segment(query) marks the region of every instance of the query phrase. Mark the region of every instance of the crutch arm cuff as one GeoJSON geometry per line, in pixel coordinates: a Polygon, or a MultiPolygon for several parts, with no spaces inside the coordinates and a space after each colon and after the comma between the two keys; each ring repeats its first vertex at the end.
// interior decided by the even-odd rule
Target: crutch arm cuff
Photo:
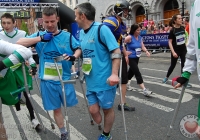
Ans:
{"type": "Polygon", "coordinates": [[[191,73],[186,71],[182,73],[181,77],[183,77],[187,79],[189,79],[191,75],[191,73]]]}
{"type": "Polygon", "coordinates": [[[111,59],[121,59],[122,58],[122,54],[120,53],[112,53],[111,55],[111,59]]]}

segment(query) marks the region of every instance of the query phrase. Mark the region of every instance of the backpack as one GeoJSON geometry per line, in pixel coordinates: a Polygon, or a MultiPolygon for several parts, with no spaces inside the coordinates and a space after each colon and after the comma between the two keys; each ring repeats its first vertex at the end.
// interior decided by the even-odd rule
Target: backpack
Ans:
{"type": "MultiPolygon", "coordinates": [[[[108,49],[107,45],[101,40],[100,34],[100,30],[102,26],[103,25],[105,24],[101,24],[98,26],[98,39],[99,43],[101,43],[104,47],[108,49]]],[[[120,24],[117,24],[117,26],[114,31],[114,32],[111,33],[115,34],[113,33],[117,30],[120,24]]],[[[105,26],[106,26],[107,25],[105,25],[105,26]]]]}

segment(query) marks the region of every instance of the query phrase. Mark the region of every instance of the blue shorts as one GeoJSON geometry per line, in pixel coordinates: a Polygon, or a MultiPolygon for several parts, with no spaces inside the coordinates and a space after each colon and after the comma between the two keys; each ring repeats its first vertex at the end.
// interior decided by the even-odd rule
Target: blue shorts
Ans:
{"type": "Polygon", "coordinates": [[[104,109],[109,109],[113,107],[111,106],[113,106],[116,94],[116,87],[108,90],[96,92],[92,91],[87,91],[86,95],[88,100],[89,106],[93,105],[97,103],[98,103],[101,108],[104,109]]]}
{"type": "MultiPolygon", "coordinates": [[[[61,102],[63,105],[63,100],[62,86],[59,84],[54,84],[51,82],[46,81],[42,80],[41,80],[40,84],[41,88],[43,105],[45,110],[54,110],[60,108],[61,108],[61,102]]],[[[67,107],[70,107],[76,105],[78,102],[75,91],[74,86],[71,84],[65,84],[66,99],[67,107]]]]}

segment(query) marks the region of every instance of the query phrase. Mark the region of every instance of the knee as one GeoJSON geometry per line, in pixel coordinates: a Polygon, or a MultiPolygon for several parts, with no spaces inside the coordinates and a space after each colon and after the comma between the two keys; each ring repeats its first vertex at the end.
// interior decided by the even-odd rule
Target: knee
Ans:
{"type": "Polygon", "coordinates": [[[61,109],[60,107],[59,109],[55,109],[54,111],[54,115],[56,115],[56,116],[60,114],[61,112],[62,114],[61,109]]]}
{"type": "Polygon", "coordinates": [[[100,109],[98,108],[100,107],[90,107],[89,110],[92,115],[94,115],[98,114],[100,109]]]}

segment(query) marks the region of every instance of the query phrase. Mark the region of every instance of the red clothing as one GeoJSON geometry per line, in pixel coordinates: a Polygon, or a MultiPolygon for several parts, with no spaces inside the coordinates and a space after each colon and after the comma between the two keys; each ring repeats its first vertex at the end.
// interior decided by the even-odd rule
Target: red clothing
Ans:
{"type": "Polygon", "coordinates": [[[189,35],[189,22],[185,27],[185,29],[188,33],[189,35]]]}

